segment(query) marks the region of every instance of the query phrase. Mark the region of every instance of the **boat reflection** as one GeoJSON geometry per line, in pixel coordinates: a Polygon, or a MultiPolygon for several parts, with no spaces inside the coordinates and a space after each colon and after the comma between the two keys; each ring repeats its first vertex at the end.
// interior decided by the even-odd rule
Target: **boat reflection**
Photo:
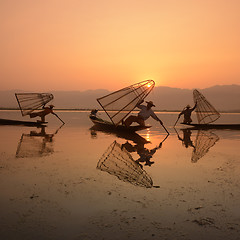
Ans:
{"type": "Polygon", "coordinates": [[[185,148],[192,147],[193,149],[191,160],[194,164],[195,163],[200,159],[205,156],[210,149],[211,148],[212,148],[219,139],[219,137],[214,133],[210,131],[206,130],[198,130],[194,143],[193,142],[191,138],[193,129],[185,128],[187,129],[182,129],[180,130],[184,133],[183,134],[181,138],[176,129],[175,130],[177,134],[178,138],[182,143],[185,148]]]}
{"type": "Polygon", "coordinates": [[[97,165],[97,169],[107,172],[112,175],[116,176],[120,180],[131,183],[131,184],[147,188],[157,187],[159,186],[153,186],[153,181],[149,174],[143,169],[142,163],[150,167],[154,162],[150,160],[158,149],[162,147],[162,143],[166,140],[168,135],[158,146],[152,149],[147,149],[144,145],[146,144],[144,143],[134,145],[128,142],[124,143],[125,144],[120,144],[116,141],[113,142],[99,160],[97,165]],[[139,156],[138,160],[134,160],[131,154],[133,152],[137,152],[139,156]]]}
{"type": "Polygon", "coordinates": [[[113,131],[101,128],[96,125],[95,125],[90,128],[91,137],[93,138],[97,138],[97,132],[102,132],[107,134],[111,134],[118,137],[118,138],[122,138],[128,140],[130,140],[138,144],[144,144],[149,143],[149,141],[141,136],[135,132],[130,132],[122,131],[124,132],[118,131],[113,131]]]}
{"type": "Polygon", "coordinates": [[[56,135],[63,125],[61,125],[55,132],[50,134],[46,132],[46,126],[41,126],[40,131],[32,131],[28,134],[23,133],[19,142],[16,153],[16,158],[41,157],[46,156],[47,156],[53,153],[54,151],[54,136],[56,135]]]}

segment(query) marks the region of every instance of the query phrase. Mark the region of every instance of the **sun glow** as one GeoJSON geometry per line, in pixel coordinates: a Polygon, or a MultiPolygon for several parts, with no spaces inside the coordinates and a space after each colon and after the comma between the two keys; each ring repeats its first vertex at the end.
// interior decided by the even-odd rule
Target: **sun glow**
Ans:
{"type": "Polygon", "coordinates": [[[147,130],[146,137],[146,139],[148,142],[152,142],[150,140],[150,130],[147,130]]]}

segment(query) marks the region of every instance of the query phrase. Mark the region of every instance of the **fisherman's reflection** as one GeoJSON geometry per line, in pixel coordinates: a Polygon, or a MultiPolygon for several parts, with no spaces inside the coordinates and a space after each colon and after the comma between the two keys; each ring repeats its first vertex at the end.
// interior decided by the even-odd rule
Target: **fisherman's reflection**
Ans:
{"type": "Polygon", "coordinates": [[[46,133],[46,126],[41,126],[41,127],[40,131],[34,130],[30,131],[30,133],[28,134],[23,133],[19,142],[18,147],[16,152],[16,156],[17,158],[38,157],[46,156],[53,153],[54,151],[54,144],[53,146],[54,139],[53,139],[63,125],[62,125],[54,132],[56,133],[46,133]]]}
{"type": "MultiPolygon", "coordinates": [[[[127,141],[125,144],[122,144],[122,148],[124,148],[129,152],[136,152],[139,156],[140,157],[136,160],[134,161],[137,163],[142,167],[143,167],[142,164],[145,163],[144,165],[146,166],[150,166],[155,163],[153,162],[155,161],[151,161],[151,159],[156,152],[156,151],[162,147],[163,142],[167,139],[168,135],[167,135],[163,141],[157,146],[155,148],[149,149],[145,147],[146,142],[139,142],[138,144],[134,145],[133,145],[127,141]]],[[[148,141],[147,143],[149,143],[148,141]]]]}
{"type": "Polygon", "coordinates": [[[91,134],[91,138],[93,138],[93,139],[97,138],[97,132],[95,130],[91,130],[90,132],[91,134]]]}
{"type": "Polygon", "coordinates": [[[189,129],[182,129],[183,134],[183,138],[182,136],[181,138],[176,130],[178,138],[186,148],[191,147],[195,148],[195,147],[192,140],[191,139],[192,131],[189,129]]]}
{"type": "Polygon", "coordinates": [[[162,144],[163,143],[158,144],[160,145],[152,149],[148,149],[146,148],[144,143],[133,145],[127,141],[126,143],[122,144],[122,148],[124,148],[129,152],[136,152],[139,156],[140,157],[136,160],[134,161],[137,163],[142,167],[142,164],[140,163],[146,163],[143,165],[150,166],[155,162],[153,161],[151,161],[151,159],[156,151],[157,149],[161,148],[162,144]]]}
{"type": "Polygon", "coordinates": [[[44,141],[47,142],[52,142],[53,140],[53,136],[57,133],[53,134],[47,134],[46,131],[46,126],[41,126],[41,130],[40,132],[34,131],[30,131],[30,136],[36,136],[43,137],[44,141]]]}

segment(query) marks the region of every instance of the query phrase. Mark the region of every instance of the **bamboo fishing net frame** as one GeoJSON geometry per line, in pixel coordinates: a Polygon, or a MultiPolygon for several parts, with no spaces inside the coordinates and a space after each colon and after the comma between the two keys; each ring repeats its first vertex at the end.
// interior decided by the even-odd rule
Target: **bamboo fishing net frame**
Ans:
{"type": "Polygon", "coordinates": [[[199,91],[195,89],[193,92],[193,96],[195,104],[197,104],[196,111],[196,113],[199,125],[200,124],[208,124],[213,122],[217,120],[220,116],[220,114],[209,102],[199,91]]]}

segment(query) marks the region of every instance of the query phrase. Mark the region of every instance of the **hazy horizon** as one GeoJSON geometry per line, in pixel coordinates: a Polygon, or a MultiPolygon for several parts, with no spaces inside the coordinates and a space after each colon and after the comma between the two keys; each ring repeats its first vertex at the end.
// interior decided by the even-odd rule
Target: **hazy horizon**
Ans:
{"type": "MultiPolygon", "coordinates": [[[[98,98],[106,95],[112,92],[106,89],[98,89],[94,90],[79,91],[77,90],[69,91],[53,91],[49,90],[48,93],[52,93],[54,95],[53,104],[56,108],[63,109],[87,109],[98,108],[100,107],[96,100],[98,98]]],[[[147,99],[150,100],[150,99],[154,102],[156,106],[155,110],[165,110],[170,111],[175,110],[179,110],[188,104],[193,105],[193,89],[186,89],[166,87],[155,87],[152,92],[148,95],[147,99]]],[[[198,89],[219,111],[230,111],[239,112],[240,108],[240,85],[218,85],[203,89],[198,89]]],[[[14,90],[10,90],[8,91],[1,91],[0,98],[0,108],[16,108],[18,107],[15,95],[16,92],[24,92],[26,91],[14,90]]]]}
{"type": "MultiPolygon", "coordinates": [[[[191,88],[183,87],[185,88],[177,87],[173,87],[165,85],[154,86],[156,87],[154,88],[162,88],[160,87],[167,88],[178,89],[183,90],[187,90],[200,89],[200,90],[213,88],[216,87],[234,86],[240,86],[240,82],[239,84],[231,83],[227,84],[218,84],[212,85],[208,87],[198,87],[200,88],[195,87],[191,88]]],[[[73,90],[75,89],[66,90],[62,89],[62,90],[49,89],[48,92],[56,92],[54,91],[63,92],[82,92],[104,90],[105,92],[105,90],[110,92],[119,90],[120,89],[115,89],[111,90],[106,88],[91,88],[93,89],[79,90],[73,90]]],[[[0,91],[19,91],[34,92],[38,92],[38,91],[27,90],[23,89],[8,89],[4,90],[0,89],[0,91]]],[[[126,87],[128,86],[123,86],[123,88],[126,87]]],[[[39,91],[39,92],[43,92],[44,91],[39,91]]]]}

